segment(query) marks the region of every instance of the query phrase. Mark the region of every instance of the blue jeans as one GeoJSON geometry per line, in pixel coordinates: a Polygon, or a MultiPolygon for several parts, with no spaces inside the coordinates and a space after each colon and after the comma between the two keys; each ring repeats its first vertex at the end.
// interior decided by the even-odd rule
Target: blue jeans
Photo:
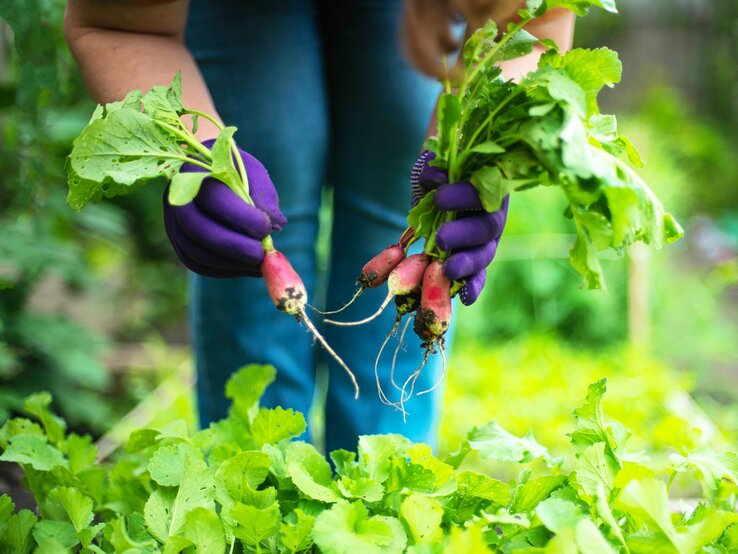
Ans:
{"type": "MultiPolygon", "coordinates": [[[[340,306],[355,292],[355,280],[363,264],[389,244],[396,242],[404,229],[410,200],[409,171],[420,150],[439,86],[412,69],[401,52],[399,30],[401,0],[343,1],[333,7],[309,0],[193,0],[186,40],[200,67],[223,120],[239,128],[236,138],[240,146],[265,164],[279,192],[281,207],[289,222],[283,231],[273,235],[276,246],[288,256],[314,298],[318,279],[315,247],[321,191],[327,184],[333,187],[332,252],[328,270],[326,304],[331,309],[340,306]]],[[[197,391],[201,425],[225,416],[228,407],[223,393],[226,380],[237,369],[248,363],[271,363],[278,369],[277,379],[267,392],[262,405],[290,407],[307,414],[314,396],[316,364],[327,363],[330,372],[326,408],[326,449],[355,449],[358,435],[395,432],[435,446],[440,390],[409,400],[407,424],[396,410],[380,403],[376,393],[374,359],[384,338],[393,326],[395,314],[391,308],[369,325],[350,328],[324,327],[325,337],[356,374],[362,392],[356,401],[350,379],[293,319],[275,310],[260,279],[217,280],[194,275],[191,282],[190,314],[197,369],[197,391]]],[[[402,380],[419,366],[424,353],[410,328],[398,358],[396,374],[402,380]]],[[[341,314],[343,320],[359,319],[373,312],[387,293],[384,288],[365,292],[353,306],[341,314]]],[[[416,392],[431,387],[440,375],[440,361],[433,356],[416,383],[416,392]]],[[[394,341],[379,364],[384,386],[390,390],[388,377],[394,341]]]]}

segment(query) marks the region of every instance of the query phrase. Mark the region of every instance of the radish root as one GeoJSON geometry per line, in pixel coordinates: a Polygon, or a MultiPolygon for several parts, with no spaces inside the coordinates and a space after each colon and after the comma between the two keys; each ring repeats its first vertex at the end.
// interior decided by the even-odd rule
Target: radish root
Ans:
{"type": "Polygon", "coordinates": [[[333,349],[314,325],[307,315],[304,310],[298,314],[298,318],[304,322],[314,337],[348,374],[351,380],[355,390],[354,398],[358,400],[359,394],[359,387],[355,375],[343,360],[333,349]]]}
{"type": "Polygon", "coordinates": [[[417,397],[431,392],[437,388],[443,381],[447,370],[447,361],[444,348],[442,343],[438,343],[438,348],[440,352],[442,360],[442,370],[437,380],[433,386],[426,390],[417,393],[417,397]]]}
{"type": "Polygon", "coordinates": [[[404,338],[408,328],[413,319],[411,316],[406,322],[399,337],[397,346],[394,351],[391,367],[390,374],[390,381],[394,388],[398,391],[402,390],[400,386],[396,382],[394,376],[395,374],[396,362],[399,351],[404,343],[404,338]]]}
{"type": "Polygon", "coordinates": [[[339,313],[343,311],[353,304],[356,299],[363,293],[365,288],[360,286],[349,301],[345,303],[342,307],[336,310],[328,311],[322,311],[317,308],[313,306],[308,304],[309,307],[316,312],[321,315],[333,315],[339,313]]]}
{"type": "Polygon", "coordinates": [[[375,360],[374,371],[377,389],[380,400],[384,405],[396,405],[388,399],[381,385],[378,367],[384,349],[391,338],[396,333],[401,321],[401,316],[397,316],[395,323],[389,334],[387,335],[382,344],[375,360]]]}
{"type": "Polygon", "coordinates": [[[389,304],[393,297],[393,293],[388,293],[387,297],[384,300],[377,311],[370,316],[361,320],[350,322],[342,322],[329,319],[325,319],[324,322],[330,324],[338,326],[357,326],[365,324],[377,318],[384,310],[389,304]]]}

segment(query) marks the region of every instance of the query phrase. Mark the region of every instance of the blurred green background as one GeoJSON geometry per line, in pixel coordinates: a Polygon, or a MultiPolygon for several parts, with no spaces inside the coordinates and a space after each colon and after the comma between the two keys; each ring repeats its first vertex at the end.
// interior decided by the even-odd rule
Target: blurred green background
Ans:
{"type": "MultiPolygon", "coordinates": [[[[602,376],[610,377],[607,412],[635,430],[634,445],[657,454],[703,444],[726,445],[738,439],[738,74],[738,3],[733,0],[620,0],[620,16],[595,11],[577,24],[577,46],[608,46],[620,52],[624,65],[624,82],[602,98],[603,111],[617,114],[621,129],[641,149],[646,165],[642,174],[686,228],[685,239],[660,251],[636,247],[624,257],[612,255],[605,261],[608,289],[587,291],[566,261],[574,230],[561,215],[563,204],[554,189],[522,193],[512,200],[510,220],[481,302],[456,312],[459,323],[446,386],[441,449],[454,449],[472,426],[496,419],[514,434],[530,431],[556,454],[566,449],[572,410],[585,395],[587,384],[602,376]]],[[[186,275],[169,248],[160,219],[160,190],[146,190],[74,213],[65,205],[64,157],[92,110],[61,33],[63,0],[0,0],[0,422],[20,408],[23,396],[42,388],[53,392],[57,408],[77,430],[92,432],[112,449],[131,427],[174,414],[192,417],[191,370],[186,321],[186,275]]]]}

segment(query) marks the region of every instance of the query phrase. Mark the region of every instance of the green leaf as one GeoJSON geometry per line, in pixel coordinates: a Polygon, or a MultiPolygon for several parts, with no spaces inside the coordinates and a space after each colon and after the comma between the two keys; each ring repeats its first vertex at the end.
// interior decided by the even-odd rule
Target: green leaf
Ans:
{"type": "Polygon", "coordinates": [[[178,534],[184,524],[187,512],[199,507],[214,511],[214,477],[205,463],[192,455],[186,455],[184,461],[181,480],[178,490],[168,487],[156,489],[148,499],[144,508],[144,513],[146,524],[153,536],[163,543],[171,536],[178,534]]]}
{"type": "Polygon", "coordinates": [[[402,503],[399,510],[399,514],[401,518],[405,523],[410,531],[411,537],[414,543],[434,543],[442,539],[443,535],[441,526],[444,510],[440,503],[432,498],[418,494],[410,494],[402,503]]]}
{"type": "Polygon", "coordinates": [[[493,421],[478,427],[474,427],[467,437],[468,444],[471,449],[477,451],[483,459],[496,461],[525,463],[537,459],[543,459],[551,465],[556,465],[546,448],[540,445],[530,433],[523,437],[518,437],[505,430],[497,422],[493,421]]]}
{"type": "Polygon", "coordinates": [[[254,438],[257,442],[258,446],[265,444],[275,444],[281,441],[297,437],[304,433],[306,426],[304,415],[291,409],[284,409],[279,406],[273,409],[261,408],[252,422],[251,429],[254,438]]]}
{"type": "Polygon", "coordinates": [[[137,551],[152,552],[156,545],[156,541],[148,532],[145,527],[144,516],[137,511],[127,516],[119,516],[110,523],[110,534],[108,539],[114,548],[116,552],[127,552],[130,550],[137,551]]]}
{"type": "Polygon", "coordinates": [[[410,211],[407,218],[408,225],[413,229],[416,237],[423,237],[427,238],[433,233],[434,227],[434,222],[439,212],[435,205],[434,199],[436,190],[432,190],[425,195],[421,199],[410,211]]]}
{"type": "Polygon", "coordinates": [[[443,554],[454,554],[458,553],[471,554],[489,554],[490,551],[483,537],[482,532],[477,526],[472,526],[467,528],[453,527],[450,534],[448,541],[443,550],[443,554]]]}
{"type": "Polygon", "coordinates": [[[15,505],[11,498],[6,494],[0,494],[0,530],[6,524],[9,518],[13,513],[15,509],[15,505]]]}
{"type": "Polygon", "coordinates": [[[598,7],[612,13],[617,13],[617,10],[615,0],[546,0],[546,5],[549,10],[555,7],[561,7],[572,11],[578,16],[586,15],[590,7],[598,7]]]}
{"type": "Polygon", "coordinates": [[[385,516],[377,516],[369,517],[367,508],[359,501],[352,503],[340,501],[330,509],[323,512],[317,517],[314,525],[313,534],[316,545],[326,554],[355,554],[359,552],[363,554],[390,554],[403,552],[407,542],[407,537],[400,521],[393,517],[385,516]]]}
{"type": "Polygon", "coordinates": [[[194,449],[183,443],[162,445],[153,454],[149,460],[148,465],[148,470],[153,480],[161,486],[179,486],[183,475],[185,459],[188,456],[193,456],[197,455],[194,449]]]}
{"type": "Polygon", "coordinates": [[[41,422],[48,437],[51,443],[56,444],[60,443],[64,438],[66,427],[64,420],[50,412],[49,407],[53,401],[50,392],[43,391],[29,396],[25,399],[24,406],[24,411],[38,418],[41,422]]]}
{"type": "MultiPolygon", "coordinates": [[[[436,488],[438,489],[448,484],[453,487],[452,479],[454,474],[454,468],[450,465],[441,461],[432,454],[432,448],[428,445],[423,443],[419,443],[411,446],[408,450],[408,456],[411,461],[433,472],[436,483],[436,488]]],[[[452,488],[444,492],[448,493],[453,492],[452,488]]]]}
{"type": "Polygon", "coordinates": [[[608,494],[613,490],[615,475],[619,471],[618,462],[610,454],[605,451],[606,444],[602,442],[598,442],[587,447],[579,456],[576,462],[574,470],[574,480],[581,488],[584,493],[591,499],[595,497],[600,486],[604,487],[608,494]]]}
{"type": "Polygon", "coordinates": [[[679,541],[674,527],[671,521],[668,504],[668,497],[665,483],[654,479],[632,480],[619,494],[614,507],[627,511],[629,515],[646,524],[653,529],[661,532],[678,551],[679,541]]]}
{"type": "Polygon", "coordinates": [[[521,29],[511,36],[509,40],[501,46],[494,57],[495,62],[508,60],[520,57],[528,54],[533,50],[533,45],[539,42],[540,40],[523,29],[521,29]]]}
{"type": "Polygon", "coordinates": [[[46,542],[53,544],[55,543],[64,548],[70,549],[79,543],[74,527],[71,523],[65,521],[45,520],[38,521],[33,529],[32,533],[35,540],[40,544],[46,542]]]}
{"type": "Polygon", "coordinates": [[[142,97],[141,101],[145,113],[149,114],[154,119],[165,122],[177,128],[183,126],[179,117],[179,112],[183,111],[184,107],[182,103],[181,84],[181,73],[177,72],[174,77],[171,86],[157,86],[153,87],[142,97]]]}
{"type": "Polygon", "coordinates": [[[694,468],[702,478],[709,489],[713,491],[717,491],[723,479],[728,479],[738,485],[738,455],[733,452],[728,452],[720,454],[707,447],[702,447],[686,455],[686,457],[675,455],[671,458],[679,470],[681,466],[694,468]]]}
{"type": "Polygon", "coordinates": [[[511,499],[511,494],[509,486],[503,482],[483,474],[471,471],[462,471],[457,476],[457,490],[459,495],[463,497],[470,497],[488,500],[501,505],[508,505],[511,499]]]}
{"type": "Polygon", "coordinates": [[[263,541],[278,533],[280,529],[280,520],[281,516],[279,506],[275,504],[267,508],[259,508],[238,503],[237,502],[228,512],[229,517],[237,524],[232,528],[235,536],[249,546],[257,546],[263,541]]]}
{"type": "Polygon", "coordinates": [[[89,200],[98,200],[104,195],[109,197],[129,193],[135,185],[162,177],[170,180],[184,162],[183,153],[177,140],[157,126],[148,116],[134,109],[124,108],[113,112],[104,118],[91,122],[75,140],[72,151],[68,159],[69,187],[68,204],[79,211],[89,200]]]}
{"type": "Polygon", "coordinates": [[[11,553],[24,554],[30,553],[34,545],[34,540],[32,532],[38,520],[35,514],[29,510],[24,509],[10,516],[4,529],[0,528],[0,551],[11,553]]]}
{"type": "Polygon", "coordinates": [[[393,457],[405,457],[412,443],[407,438],[398,434],[386,434],[384,435],[364,435],[359,437],[358,448],[358,461],[360,466],[370,478],[382,484],[389,476],[393,457]]]}
{"type": "Polygon", "coordinates": [[[222,554],[225,550],[226,546],[223,530],[218,515],[213,511],[202,507],[198,507],[187,513],[184,524],[181,530],[181,534],[186,538],[190,540],[195,547],[197,552],[218,554],[222,554]]]}
{"type": "Polygon", "coordinates": [[[88,526],[92,521],[94,517],[93,508],[93,502],[91,498],[85,495],[75,488],[69,487],[56,487],[48,492],[49,499],[62,505],[77,533],[88,526]]]}
{"type": "Polygon", "coordinates": [[[79,474],[90,469],[94,466],[97,456],[97,449],[89,435],[82,436],[74,434],[70,434],[66,439],[65,444],[65,448],[68,459],[69,469],[75,474],[79,474]]]}
{"type": "Polygon", "coordinates": [[[604,86],[612,87],[619,82],[622,74],[622,65],[616,52],[606,48],[592,49],[575,48],[569,51],[563,56],[549,51],[543,55],[539,63],[539,67],[553,67],[563,69],[568,77],[580,86],[586,96],[587,114],[594,114],[599,113],[596,100],[597,95],[604,86]]]}
{"type": "Polygon", "coordinates": [[[532,511],[543,500],[547,498],[555,490],[564,484],[566,480],[566,476],[552,475],[547,475],[540,477],[531,479],[517,487],[514,494],[511,508],[515,512],[525,512],[532,511]]]}
{"type": "Polygon", "coordinates": [[[180,206],[188,204],[195,198],[198,193],[203,180],[211,175],[205,172],[179,172],[171,178],[168,196],[168,200],[171,205],[180,206]]]}
{"type": "Polygon", "coordinates": [[[539,502],[535,508],[535,512],[538,517],[545,526],[554,533],[560,533],[564,528],[575,527],[578,522],[585,517],[576,504],[568,501],[555,498],[549,498],[539,502]]]}
{"type": "Polygon", "coordinates": [[[619,457],[617,453],[624,445],[629,435],[622,426],[615,424],[605,424],[602,406],[602,400],[606,390],[607,379],[603,378],[596,382],[589,385],[585,403],[574,411],[576,422],[576,431],[570,434],[573,445],[584,446],[601,442],[605,443],[606,452],[615,462],[620,463],[619,457]]]}
{"type": "Polygon", "coordinates": [[[337,502],[341,496],[335,491],[332,479],[332,474],[330,466],[324,457],[310,444],[298,441],[289,444],[286,451],[287,471],[296,487],[307,497],[324,502],[337,502]]]}
{"type": "Polygon", "coordinates": [[[68,467],[68,463],[61,452],[56,448],[48,443],[45,436],[26,434],[14,436],[11,440],[9,445],[0,457],[0,461],[13,462],[30,465],[35,469],[39,471],[49,471],[57,466],[68,467]]]}
{"type": "Polygon", "coordinates": [[[439,142],[437,155],[439,159],[448,160],[452,137],[456,136],[458,124],[461,118],[461,102],[457,95],[450,93],[443,93],[439,96],[437,109],[438,131],[439,142]]]}
{"type": "Polygon", "coordinates": [[[579,226],[578,231],[577,238],[570,252],[569,260],[572,267],[584,277],[584,282],[589,289],[599,289],[603,287],[604,283],[604,274],[595,248],[589,238],[579,226]]]}
{"type": "Polygon", "coordinates": [[[312,533],[315,517],[307,514],[297,507],[293,512],[294,516],[294,521],[289,522],[285,521],[280,524],[280,542],[283,548],[292,553],[304,551],[310,548],[313,542],[312,533]]]}
{"type": "Polygon", "coordinates": [[[169,536],[169,529],[171,518],[172,509],[176,495],[176,490],[172,488],[161,488],[154,491],[146,502],[144,509],[145,524],[150,533],[161,543],[166,543],[169,536]]]}
{"type": "Polygon", "coordinates": [[[263,483],[269,473],[270,461],[268,454],[260,451],[246,451],[238,454],[222,463],[216,473],[215,478],[217,495],[220,502],[223,503],[223,497],[230,498],[233,502],[242,501],[248,489],[255,489],[263,483]]]}
{"type": "Polygon", "coordinates": [[[233,162],[233,154],[231,150],[231,142],[233,135],[236,131],[236,127],[225,127],[219,134],[211,150],[212,162],[212,177],[219,180],[224,183],[235,192],[240,195],[246,192],[245,186],[233,162]]]}
{"type": "Polygon", "coordinates": [[[627,511],[641,525],[645,524],[658,533],[654,537],[637,533],[627,537],[628,544],[642,545],[655,542],[664,545],[664,538],[669,549],[661,547],[662,552],[673,551],[682,554],[697,552],[704,546],[709,544],[719,538],[727,527],[738,521],[738,514],[721,511],[713,507],[698,508],[687,523],[675,528],[670,515],[666,485],[661,481],[654,479],[633,480],[621,491],[616,500],[616,508],[627,511]]]}
{"type": "Polygon", "coordinates": [[[367,477],[357,477],[353,478],[343,477],[337,483],[338,489],[344,497],[351,499],[358,498],[368,502],[378,502],[384,497],[384,489],[381,484],[367,477]]]}
{"type": "Polygon", "coordinates": [[[251,407],[258,402],[266,389],[274,380],[276,376],[276,371],[274,367],[269,365],[265,365],[251,364],[240,369],[231,376],[226,384],[226,396],[233,401],[231,410],[248,419],[248,412],[251,407]]]}

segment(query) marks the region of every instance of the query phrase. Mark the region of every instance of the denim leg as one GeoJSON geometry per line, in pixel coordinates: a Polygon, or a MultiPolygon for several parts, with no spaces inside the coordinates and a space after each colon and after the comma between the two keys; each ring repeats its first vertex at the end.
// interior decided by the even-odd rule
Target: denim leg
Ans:
{"type": "MultiPolygon", "coordinates": [[[[187,42],[201,69],[219,112],[226,123],[240,128],[235,137],[241,147],[258,158],[268,170],[279,193],[282,209],[289,222],[283,231],[273,235],[276,246],[288,256],[312,297],[315,279],[315,242],[321,187],[325,179],[328,133],[323,59],[315,10],[312,2],[297,0],[270,2],[263,0],[193,0],[187,32],[187,42]]],[[[190,315],[197,370],[197,391],[201,425],[205,425],[226,415],[228,405],[223,395],[225,383],[233,371],[248,363],[271,363],[278,369],[276,382],[268,389],[262,405],[290,407],[308,414],[314,391],[315,352],[311,336],[290,317],[276,311],[261,279],[212,279],[193,275],[191,281],[190,315]]]]}
{"type": "MultiPolygon", "coordinates": [[[[439,89],[438,84],[413,70],[402,54],[398,27],[402,3],[398,0],[367,2],[348,1],[336,3],[326,21],[327,59],[333,140],[329,176],[334,185],[334,220],[330,282],[327,300],[328,309],[338,307],[354,293],[356,276],[366,261],[392,243],[396,243],[405,227],[410,201],[409,171],[419,155],[428,123],[439,89]]],[[[326,410],[326,449],[355,448],[358,434],[401,433],[414,440],[435,445],[441,387],[432,393],[413,398],[406,405],[409,415],[405,424],[399,412],[381,403],[376,393],[374,361],[381,343],[394,324],[395,310],[392,304],[381,317],[362,327],[326,327],[326,337],[354,371],[361,388],[360,400],[354,400],[352,385],[342,369],[330,361],[330,379],[326,410]]],[[[420,366],[423,352],[410,324],[403,349],[398,354],[396,376],[401,382],[420,366]]],[[[376,309],[387,293],[384,287],[366,291],[352,307],[339,315],[341,320],[361,319],[376,309]]],[[[429,389],[436,381],[440,372],[440,360],[435,356],[428,361],[416,383],[415,392],[429,389]]],[[[396,340],[392,340],[378,365],[383,388],[399,398],[389,383],[390,364],[396,340]]]]}

